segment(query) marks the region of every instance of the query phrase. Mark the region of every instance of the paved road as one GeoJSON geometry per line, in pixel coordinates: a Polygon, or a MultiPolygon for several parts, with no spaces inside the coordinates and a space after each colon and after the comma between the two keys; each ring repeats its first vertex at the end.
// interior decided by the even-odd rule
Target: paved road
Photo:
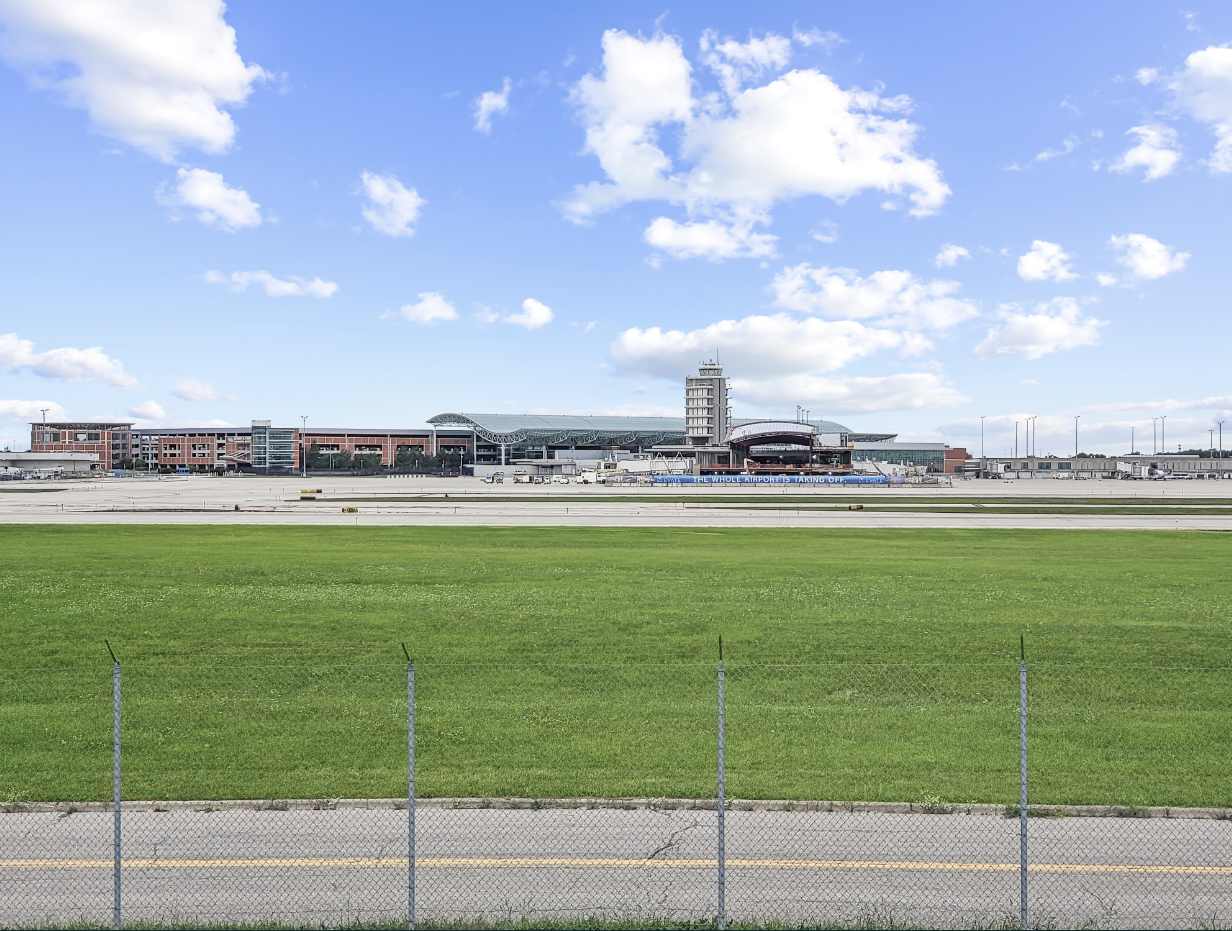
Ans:
{"type": "Polygon", "coordinates": [[[706,529],[732,527],[828,527],[1232,530],[1232,481],[1163,483],[1100,481],[957,482],[953,487],[779,489],[770,487],[701,489],[601,488],[590,486],[487,486],[475,479],[355,479],[344,484],[310,479],[193,477],[158,480],[110,480],[73,483],[6,483],[0,490],[0,523],[96,523],[361,526],[592,526],[706,529]],[[1180,513],[1163,515],[1049,514],[1043,503],[1038,514],[988,514],[975,507],[964,513],[893,512],[872,509],[893,502],[921,507],[952,506],[954,499],[978,496],[987,500],[1008,496],[1035,498],[1065,495],[1075,507],[1096,506],[1114,496],[1180,507],[1180,513]],[[854,497],[868,503],[868,511],[827,507],[827,499],[854,497]],[[758,507],[723,504],[721,495],[753,495],[758,507]],[[1204,504],[1229,506],[1227,514],[1192,514],[1187,511],[1204,504]],[[816,510],[790,504],[774,507],[789,494],[806,497],[816,510]],[[301,487],[323,488],[321,499],[300,501],[301,487]],[[416,499],[384,503],[371,499],[393,495],[416,499]],[[341,512],[348,505],[359,509],[354,515],[341,512]],[[494,500],[456,500],[486,495],[494,500]],[[23,492],[23,488],[58,490],[23,492]]]}
{"type": "MultiPolygon", "coordinates": [[[[577,918],[593,914],[692,917],[714,916],[717,891],[717,813],[705,810],[463,809],[417,808],[417,915],[422,919],[490,919],[513,916],[577,918]]],[[[1018,914],[1018,823],[993,814],[909,814],[734,810],[727,814],[727,906],[729,919],[854,920],[867,916],[948,927],[999,921],[1018,914]]],[[[398,918],[406,913],[407,818],[405,810],[312,810],[125,812],[123,892],[125,921],[228,921],[272,919],[313,924],[398,918]]],[[[1033,922],[1071,928],[1094,921],[1101,927],[1209,927],[1232,919],[1232,823],[1210,819],[1032,818],[1031,899],[1033,922]]],[[[0,814],[0,926],[111,919],[111,815],[104,812],[0,814]]]]}

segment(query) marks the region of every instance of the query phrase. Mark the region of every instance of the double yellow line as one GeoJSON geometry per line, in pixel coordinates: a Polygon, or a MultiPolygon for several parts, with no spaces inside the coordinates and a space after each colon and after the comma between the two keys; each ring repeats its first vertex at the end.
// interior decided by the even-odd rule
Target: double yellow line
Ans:
{"type": "MultiPolygon", "coordinates": [[[[475,858],[459,857],[423,857],[416,859],[416,866],[426,868],[564,868],[716,869],[718,861],[705,859],[652,859],[544,857],[475,858]]],[[[726,866],[733,869],[809,870],[871,870],[953,872],[1017,872],[1018,863],[909,861],[866,860],[727,859],[726,866]]],[[[362,857],[302,858],[139,859],[124,859],[123,868],[171,869],[384,868],[406,867],[408,859],[362,857]]],[[[1184,875],[1232,875],[1232,866],[1198,866],[1119,864],[1030,864],[1029,873],[1161,874],[1184,875]]],[[[56,869],[111,868],[114,862],[109,859],[0,859],[0,869],[56,869]]]]}

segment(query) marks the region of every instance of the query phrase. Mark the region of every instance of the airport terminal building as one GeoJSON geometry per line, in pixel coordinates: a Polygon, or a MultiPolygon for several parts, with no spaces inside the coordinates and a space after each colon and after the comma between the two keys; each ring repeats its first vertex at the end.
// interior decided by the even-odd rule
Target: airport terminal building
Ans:
{"type": "Polygon", "coordinates": [[[253,420],[249,427],[201,428],[137,428],[131,423],[31,423],[31,452],[86,454],[94,471],[112,471],[135,459],[154,469],[194,472],[251,471],[261,473],[291,473],[309,467],[330,469],[334,461],[349,462],[359,458],[388,469],[408,460],[408,451],[427,456],[462,457],[479,475],[496,468],[534,465],[536,469],[570,474],[600,460],[640,454],[690,460],[691,471],[848,471],[876,462],[919,467],[938,473],[961,471],[967,454],[940,443],[897,443],[897,434],[861,432],[828,419],[744,419],[732,417],[727,380],[720,365],[707,363],[685,380],[684,417],[661,417],[442,413],[428,419],[428,428],[279,427],[268,420],[253,420]]]}

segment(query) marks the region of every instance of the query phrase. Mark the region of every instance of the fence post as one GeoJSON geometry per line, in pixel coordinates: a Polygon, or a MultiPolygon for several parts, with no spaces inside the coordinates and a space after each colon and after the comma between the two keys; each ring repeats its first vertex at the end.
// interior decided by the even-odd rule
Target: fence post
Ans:
{"type": "Polygon", "coordinates": [[[415,906],[416,898],[415,869],[416,865],[415,848],[415,810],[416,788],[415,751],[415,719],[414,666],[408,655],[407,678],[408,714],[407,718],[408,736],[408,790],[407,801],[408,835],[408,929],[414,930],[416,926],[415,906]]]}
{"type": "Polygon", "coordinates": [[[1020,666],[1020,837],[1020,928],[1024,931],[1028,928],[1028,784],[1027,715],[1028,707],[1027,684],[1027,665],[1025,659],[1025,642],[1020,642],[1022,650],[1020,666]]]}
{"type": "Polygon", "coordinates": [[[113,792],[113,926],[116,931],[120,931],[122,925],[121,898],[121,860],[122,856],[121,835],[121,667],[112,651],[113,664],[113,792]]]}
{"type": "Polygon", "coordinates": [[[722,644],[720,636],[719,643],[720,655],[717,680],[718,694],[717,787],[717,859],[718,903],[716,925],[718,931],[725,929],[725,869],[726,865],[725,846],[725,699],[724,666],[722,658],[722,644]]]}

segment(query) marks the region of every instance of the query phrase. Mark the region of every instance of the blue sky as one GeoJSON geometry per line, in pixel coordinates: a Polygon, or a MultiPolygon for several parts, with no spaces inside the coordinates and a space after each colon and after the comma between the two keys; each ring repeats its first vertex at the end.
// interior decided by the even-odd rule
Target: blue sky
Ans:
{"type": "Polygon", "coordinates": [[[401,428],[443,411],[681,414],[683,376],[717,351],[732,379],[736,416],[793,414],[797,405],[856,428],[978,447],[981,414],[988,454],[1012,448],[1015,422],[1037,414],[1039,451],[1072,452],[1075,414],[1086,451],[1149,449],[1153,418],[1167,416],[1168,444],[1205,445],[1216,421],[1232,417],[1227,373],[1232,86],[1232,9],[1133,3],[998,5],[622,4],[620,12],[579,4],[353,4],[124,0],[0,0],[4,67],[0,74],[4,295],[0,310],[0,443],[25,447],[28,419],[135,418],[141,425],[276,422],[401,428]]]}

